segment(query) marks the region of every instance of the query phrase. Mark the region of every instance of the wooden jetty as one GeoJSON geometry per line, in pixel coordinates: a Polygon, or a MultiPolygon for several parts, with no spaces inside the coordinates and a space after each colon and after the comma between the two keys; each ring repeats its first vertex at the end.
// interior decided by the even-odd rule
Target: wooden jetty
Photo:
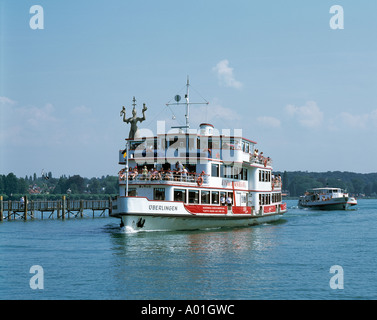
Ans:
{"type": "Polygon", "coordinates": [[[61,200],[51,201],[47,201],[39,200],[35,201],[31,200],[29,201],[27,196],[24,196],[24,201],[3,201],[3,197],[0,195],[0,222],[7,220],[21,219],[25,221],[29,219],[43,218],[55,218],[64,220],[71,217],[76,217],[84,218],[84,210],[92,210],[92,218],[96,217],[95,212],[99,211],[100,213],[96,216],[105,216],[106,210],[110,215],[112,208],[112,198],[110,197],[106,200],[70,200],[63,196],[61,200]]]}

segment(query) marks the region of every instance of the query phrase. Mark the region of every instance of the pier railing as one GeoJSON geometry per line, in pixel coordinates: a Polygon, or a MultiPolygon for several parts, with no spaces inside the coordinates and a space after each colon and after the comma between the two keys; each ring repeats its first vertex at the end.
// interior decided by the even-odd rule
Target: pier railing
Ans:
{"type": "Polygon", "coordinates": [[[63,196],[61,200],[49,201],[38,200],[36,201],[31,200],[29,201],[27,196],[23,196],[24,201],[3,201],[2,195],[0,198],[0,221],[16,219],[21,219],[26,220],[29,218],[33,219],[38,217],[42,219],[46,216],[45,213],[48,212],[48,218],[56,218],[64,220],[65,218],[76,217],[84,217],[84,210],[92,210],[92,216],[95,217],[95,211],[101,211],[99,215],[104,217],[106,210],[110,216],[112,209],[112,198],[110,197],[106,200],[70,200],[63,196]]]}

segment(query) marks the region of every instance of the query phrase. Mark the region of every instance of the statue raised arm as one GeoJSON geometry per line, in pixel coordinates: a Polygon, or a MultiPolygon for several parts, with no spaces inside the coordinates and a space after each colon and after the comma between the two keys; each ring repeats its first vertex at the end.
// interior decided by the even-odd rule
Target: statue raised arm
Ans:
{"type": "Polygon", "coordinates": [[[136,111],[135,107],[136,105],[136,101],[134,96],[133,100],[133,104],[132,117],[126,119],[126,111],[124,105],[122,108],[120,115],[121,117],[123,114],[123,122],[130,123],[131,125],[130,131],[129,134],[129,139],[134,139],[137,134],[138,129],[137,124],[138,120],[141,124],[142,121],[146,120],[145,113],[146,110],[147,112],[147,108],[145,104],[143,104],[143,110],[142,108],[143,117],[136,117],[137,112],[136,111]]]}

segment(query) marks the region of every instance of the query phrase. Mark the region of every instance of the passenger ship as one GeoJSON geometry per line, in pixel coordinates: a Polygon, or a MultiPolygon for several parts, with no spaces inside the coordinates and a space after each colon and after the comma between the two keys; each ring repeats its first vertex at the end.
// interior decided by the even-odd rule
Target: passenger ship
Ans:
{"type": "Polygon", "coordinates": [[[316,209],[319,210],[347,210],[353,206],[357,205],[357,201],[356,198],[352,197],[342,189],[338,188],[324,187],[326,188],[315,188],[307,191],[304,196],[300,196],[298,203],[299,207],[316,209]]]}
{"type": "Polygon", "coordinates": [[[115,201],[111,215],[121,219],[121,226],[130,231],[188,230],[223,227],[242,227],[275,221],[281,218],[287,210],[286,203],[282,202],[282,186],[280,176],[274,177],[272,170],[272,160],[257,153],[256,143],[239,135],[220,134],[210,123],[201,123],[198,130],[189,130],[189,108],[191,104],[189,100],[189,80],[187,82],[186,102],[180,103],[180,96],[175,96],[176,104],[186,104],[186,125],[156,136],[126,139],[126,149],[119,152],[119,164],[125,166],[119,173],[119,195],[115,201]]]}

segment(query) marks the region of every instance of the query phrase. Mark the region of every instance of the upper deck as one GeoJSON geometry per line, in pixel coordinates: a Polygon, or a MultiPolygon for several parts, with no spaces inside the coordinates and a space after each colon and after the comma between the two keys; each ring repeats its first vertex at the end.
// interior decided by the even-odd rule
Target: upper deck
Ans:
{"type": "Polygon", "coordinates": [[[119,184],[123,186],[127,183],[131,185],[169,185],[195,187],[202,186],[206,188],[233,188],[243,190],[252,190],[257,187],[261,190],[270,190],[277,191],[281,190],[281,182],[272,176],[272,160],[268,157],[263,156],[263,152],[259,153],[255,147],[256,142],[239,136],[219,135],[212,135],[213,131],[206,130],[214,126],[205,124],[198,133],[188,133],[178,132],[158,135],[153,137],[145,137],[140,139],[128,140],[128,148],[119,152],[119,163],[126,165],[119,173],[119,184]],[[127,176],[127,161],[128,163],[128,178],[127,176]]]}
{"type": "MultiPolygon", "coordinates": [[[[271,158],[263,156],[263,152],[259,153],[255,147],[256,142],[240,137],[218,135],[220,136],[206,136],[198,134],[170,133],[142,139],[129,141],[128,160],[131,160],[140,165],[162,163],[168,162],[181,161],[192,164],[203,163],[210,161],[215,161],[227,164],[240,164],[245,163],[267,167],[272,167],[272,162],[271,158]]],[[[125,150],[120,150],[119,155],[119,164],[126,164],[125,150]]]]}

